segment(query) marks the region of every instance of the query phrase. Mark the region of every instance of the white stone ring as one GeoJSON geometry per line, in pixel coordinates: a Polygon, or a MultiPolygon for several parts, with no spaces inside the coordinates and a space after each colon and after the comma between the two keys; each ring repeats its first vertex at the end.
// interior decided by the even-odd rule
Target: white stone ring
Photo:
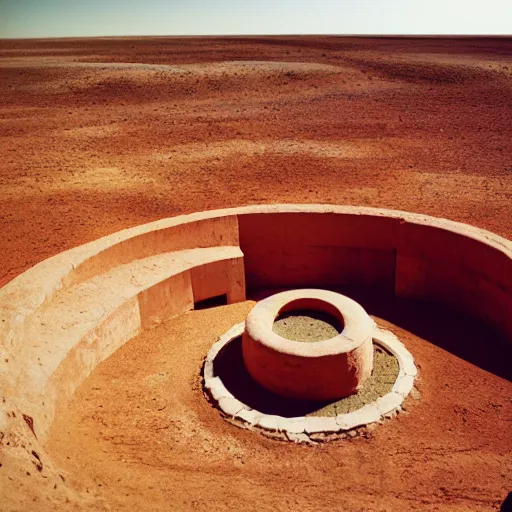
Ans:
{"type": "Polygon", "coordinates": [[[222,380],[216,373],[214,367],[215,359],[225,347],[244,333],[245,323],[241,322],[230,329],[213,345],[208,353],[204,367],[204,388],[213,401],[227,418],[236,420],[237,425],[248,428],[257,428],[271,436],[278,431],[292,441],[301,443],[311,441],[310,434],[330,434],[343,433],[379,421],[400,411],[402,403],[412,390],[417,372],[413,357],[392,332],[380,329],[376,325],[372,334],[373,342],[395,356],[399,365],[398,376],[390,392],[357,410],[332,417],[316,417],[308,416],[288,418],[255,410],[238,400],[225,386],[222,380]]]}

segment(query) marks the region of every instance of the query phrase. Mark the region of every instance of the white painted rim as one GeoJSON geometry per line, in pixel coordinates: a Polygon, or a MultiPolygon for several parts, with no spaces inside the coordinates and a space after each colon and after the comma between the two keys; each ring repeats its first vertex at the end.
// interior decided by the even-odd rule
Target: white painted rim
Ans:
{"type": "Polygon", "coordinates": [[[301,436],[318,433],[329,434],[346,432],[362,426],[377,422],[401,410],[401,405],[412,390],[417,371],[412,355],[392,332],[375,327],[372,337],[374,342],[395,356],[399,365],[399,374],[390,392],[385,395],[355,411],[339,415],[335,417],[298,417],[290,418],[265,414],[251,408],[234,397],[227,389],[220,378],[214,374],[214,361],[219,352],[232,341],[243,334],[245,327],[245,321],[235,325],[223,335],[219,339],[211,348],[207,355],[204,367],[204,387],[223,414],[229,418],[239,420],[242,426],[249,428],[256,427],[268,432],[284,432],[291,440],[296,436],[297,440],[301,440],[301,436]]]}

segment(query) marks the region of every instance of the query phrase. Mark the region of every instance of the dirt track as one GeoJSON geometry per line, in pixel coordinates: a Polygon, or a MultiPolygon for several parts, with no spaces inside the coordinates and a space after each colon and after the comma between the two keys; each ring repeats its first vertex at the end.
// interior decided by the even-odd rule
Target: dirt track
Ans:
{"type": "MultiPolygon", "coordinates": [[[[302,38],[190,39],[114,39],[39,41],[0,41],[0,175],[1,285],[35,263],[58,252],[117,230],[179,213],[246,204],[279,202],[360,204],[421,212],[473,224],[512,237],[512,39],[355,39],[310,37],[302,38]]],[[[234,432],[218,418],[209,415],[211,442],[198,432],[211,452],[203,461],[213,464],[210,471],[230,478],[205,477],[192,466],[184,467],[167,454],[160,468],[133,473],[148,487],[158,482],[165,487],[141,496],[161,500],[161,508],[226,510],[234,494],[260,510],[298,510],[332,508],[342,510],[486,510],[498,506],[511,482],[510,445],[510,384],[497,372],[475,366],[413,337],[418,356],[426,361],[441,360],[457,389],[456,398],[469,403],[461,406],[439,393],[433,372],[417,410],[430,410],[436,402],[444,412],[444,427],[456,429],[438,439],[438,430],[423,417],[426,429],[416,448],[388,450],[385,439],[411,440],[412,414],[396,421],[397,438],[388,423],[369,445],[360,439],[347,446],[333,445],[321,450],[320,464],[313,453],[267,440],[258,443],[250,433],[234,432]],[[265,467],[281,471],[276,458],[294,473],[273,479],[260,476],[265,467]],[[221,452],[231,445],[255,458],[244,473],[245,456],[221,452]],[[222,436],[233,436],[237,442],[222,444],[222,436]],[[327,461],[341,464],[333,474],[327,461]],[[346,469],[351,474],[338,489],[346,469]],[[328,491],[317,485],[324,477],[328,491]],[[463,391],[473,385],[471,399],[463,391]],[[249,500],[262,499],[262,507],[249,500]],[[361,468],[371,472],[369,481],[361,468]],[[203,495],[191,497],[194,489],[203,495]]],[[[202,411],[203,419],[213,411],[187,394],[191,411],[202,411]]],[[[81,423],[77,409],[69,423],[95,434],[96,424],[81,423]]],[[[133,502],[128,496],[116,504],[130,508],[145,502],[134,490],[133,502]]],[[[135,340],[111,360],[112,369],[140,340],[135,340]]],[[[169,324],[169,331],[186,332],[186,318],[169,324]]],[[[60,461],[74,469],[88,460],[60,461]]],[[[175,456],[184,458],[185,452],[180,444],[175,456]]],[[[233,320],[242,309],[224,315],[233,320]]],[[[73,431],[65,441],[72,450],[73,431]]],[[[94,378],[111,378],[99,370],[94,378]]],[[[82,399],[93,378],[80,391],[82,399]]],[[[109,457],[98,462],[99,472],[109,457]]]]}

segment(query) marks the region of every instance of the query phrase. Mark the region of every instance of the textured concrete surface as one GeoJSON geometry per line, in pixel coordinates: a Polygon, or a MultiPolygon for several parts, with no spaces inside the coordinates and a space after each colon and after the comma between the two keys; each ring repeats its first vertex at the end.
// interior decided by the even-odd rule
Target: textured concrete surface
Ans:
{"type": "Polygon", "coordinates": [[[274,332],[283,337],[289,339],[302,342],[314,342],[323,341],[334,337],[340,333],[342,328],[338,319],[328,314],[310,309],[302,309],[280,314],[275,320],[272,328],[274,332]]]}

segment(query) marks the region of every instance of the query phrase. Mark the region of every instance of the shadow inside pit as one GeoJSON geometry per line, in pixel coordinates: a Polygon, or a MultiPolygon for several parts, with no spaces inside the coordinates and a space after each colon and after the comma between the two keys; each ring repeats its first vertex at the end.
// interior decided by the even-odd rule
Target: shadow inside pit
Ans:
{"type": "Polygon", "coordinates": [[[220,377],[230,393],[243,403],[254,409],[266,414],[275,414],[285,417],[303,416],[318,410],[330,403],[300,400],[281,397],[267,390],[254,381],[245,368],[242,353],[242,338],[238,337],[226,345],[215,358],[214,367],[214,374],[220,377]]]}
{"type": "MultiPolygon", "coordinates": [[[[477,318],[441,304],[397,298],[392,293],[358,287],[345,287],[331,290],[345,295],[358,302],[369,314],[387,321],[487,371],[512,382],[512,345],[491,325],[477,318]]],[[[282,290],[252,290],[249,299],[259,300],[282,290]]]]}
{"type": "Polygon", "coordinates": [[[500,512],[512,512],[512,492],[509,492],[507,496],[501,505],[500,510],[500,512]]]}

